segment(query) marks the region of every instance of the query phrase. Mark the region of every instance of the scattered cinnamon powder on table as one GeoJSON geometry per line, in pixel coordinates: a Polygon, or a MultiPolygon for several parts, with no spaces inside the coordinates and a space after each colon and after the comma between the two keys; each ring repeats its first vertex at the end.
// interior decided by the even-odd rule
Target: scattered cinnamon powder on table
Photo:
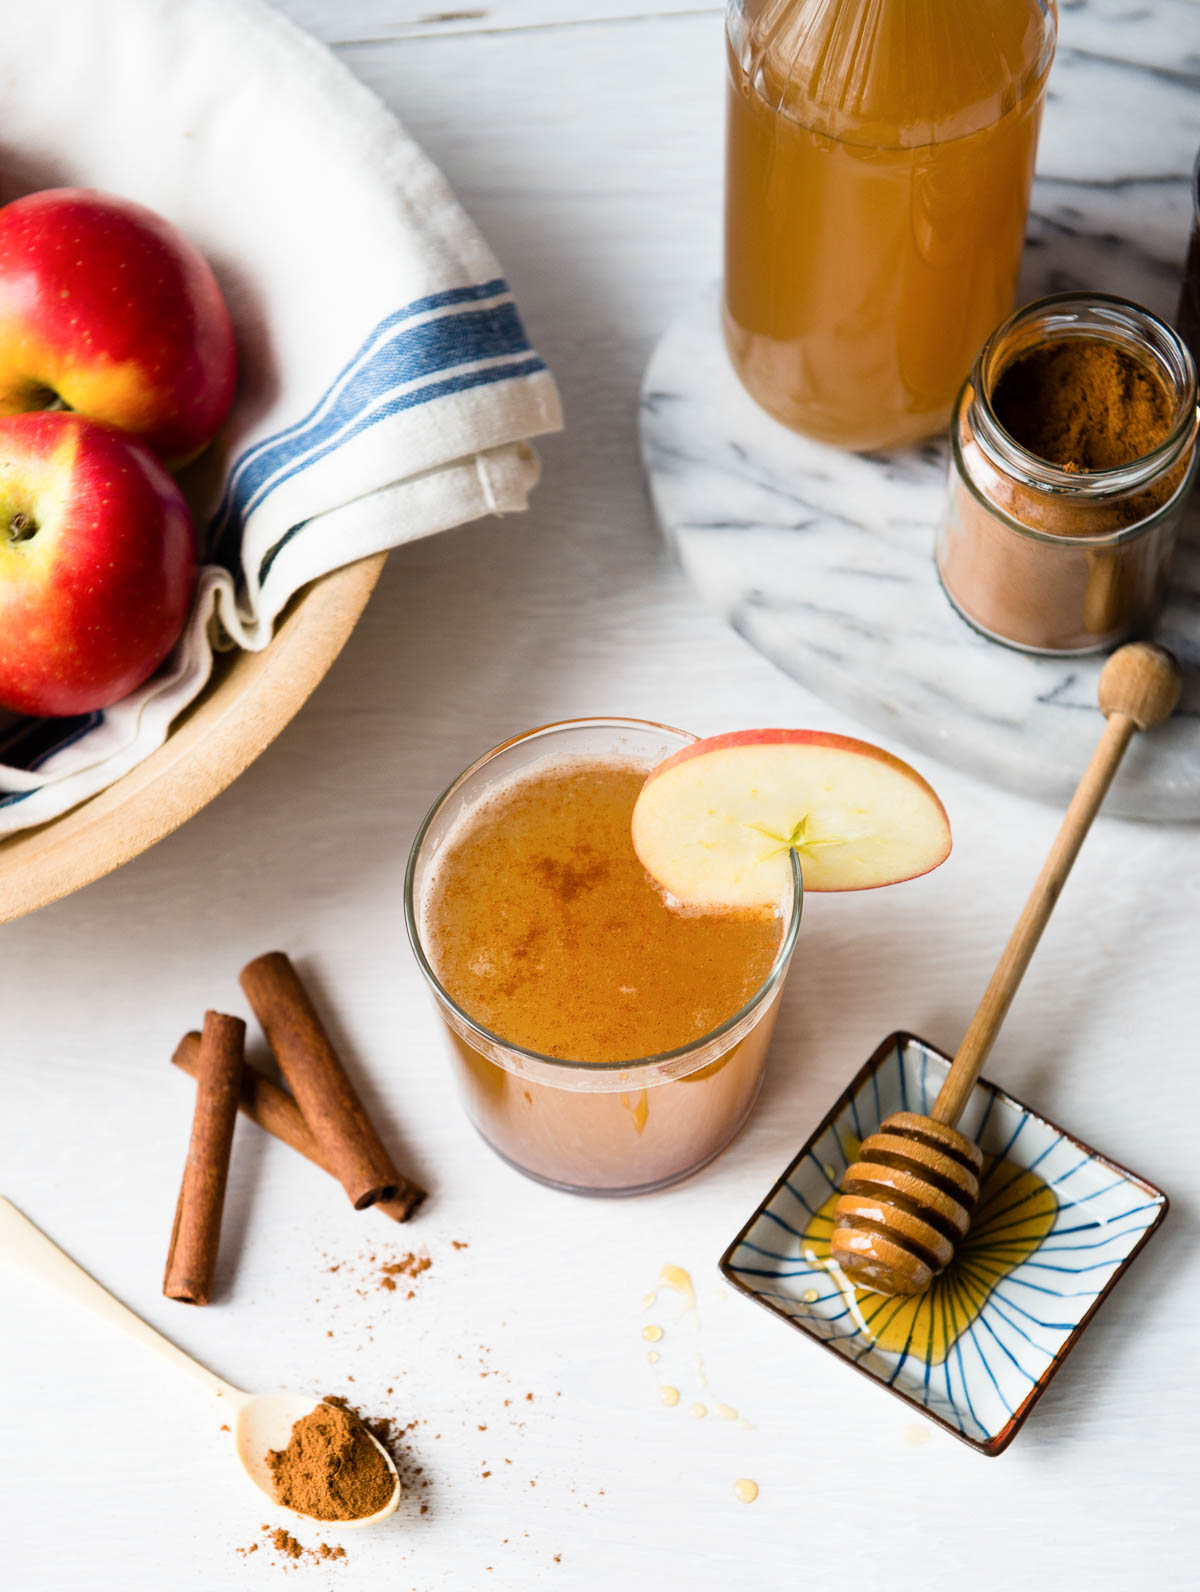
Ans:
{"type": "Polygon", "coordinates": [[[267,1461],[280,1503],[317,1520],[358,1520],[377,1513],[385,1507],[395,1490],[395,1480],[381,1452],[358,1416],[344,1406],[321,1401],[311,1413],[294,1423],[286,1449],[269,1451],[267,1461]]]}
{"type": "Polygon", "coordinates": [[[270,1533],[271,1545],[278,1551],[290,1559],[295,1560],[300,1558],[304,1551],[302,1544],[281,1526],[270,1533]]]}
{"type": "Polygon", "coordinates": [[[432,1267],[432,1259],[427,1255],[417,1255],[409,1252],[398,1261],[384,1264],[380,1269],[380,1285],[384,1290],[393,1291],[398,1287],[395,1279],[400,1276],[407,1278],[414,1279],[432,1267]]]}
{"type": "MultiPolygon", "coordinates": [[[[264,1524],[262,1530],[268,1544],[286,1561],[285,1568],[292,1568],[302,1559],[317,1561],[334,1561],[347,1559],[346,1551],[342,1546],[323,1543],[308,1549],[283,1527],[273,1528],[264,1524]]],[[[255,1542],[237,1550],[244,1558],[259,1551],[259,1544],[255,1542]]]]}

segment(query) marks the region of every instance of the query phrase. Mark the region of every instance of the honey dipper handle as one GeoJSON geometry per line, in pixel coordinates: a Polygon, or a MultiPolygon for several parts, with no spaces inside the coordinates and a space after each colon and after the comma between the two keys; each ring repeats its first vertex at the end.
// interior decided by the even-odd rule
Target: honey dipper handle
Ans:
{"type": "Polygon", "coordinates": [[[936,1121],[951,1126],[956,1125],[997,1035],[1087,833],[1134,733],[1159,723],[1173,711],[1179,696],[1179,669],[1173,657],[1163,649],[1138,642],[1122,648],[1109,659],[1099,681],[1099,701],[1108,718],[1105,730],[1071,801],[1055,841],[955,1057],[930,1114],[936,1121]]]}

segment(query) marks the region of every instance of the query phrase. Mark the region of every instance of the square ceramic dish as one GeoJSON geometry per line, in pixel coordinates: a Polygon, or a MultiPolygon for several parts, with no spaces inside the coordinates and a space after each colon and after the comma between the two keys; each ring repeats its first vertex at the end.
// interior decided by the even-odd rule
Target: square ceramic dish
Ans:
{"type": "Polygon", "coordinates": [[[895,1033],[881,1044],[722,1256],[719,1269],[732,1285],[980,1451],[994,1456],[1007,1447],[1107,1294],[1164,1218],[1169,1203],[1163,1192],[1105,1158],[985,1080],[978,1082],[959,1127],[985,1151],[985,1167],[978,1208],[966,1240],[944,1274],[917,1300],[896,1300],[855,1290],[828,1256],[833,1201],[858,1145],[893,1110],[928,1112],[951,1062],[947,1057],[911,1034],[895,1033]]]}

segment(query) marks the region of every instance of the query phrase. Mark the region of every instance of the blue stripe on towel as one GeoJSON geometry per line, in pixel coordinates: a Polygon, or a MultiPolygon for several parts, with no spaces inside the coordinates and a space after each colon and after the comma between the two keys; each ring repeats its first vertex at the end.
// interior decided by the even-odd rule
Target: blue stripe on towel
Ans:
{"type": "Polygon", "coordinates": [[[391,314],[376,326],[342,368],[318,401],[307,414],[290,426],[261,440],[244,451],[233,467],[215,519],[222,519],[227,509],[229,496],[241,470],[262,452],[293,436],[313,422],[330,395],[385,332],[402,323],[434,309],[450,307],[457,303],[472,302],[509,293],[508,285],[504,279],[498,278],[485,283],[463,288],[448,290],[418,299],[391,314]]]}
{"type": "Polygon", "coordinates": [[[366,408],[391,391],[456,366],[531,351],[514,304],[507,303],[486,311],[471,311],[434,320],[400,332],[378,346],[350,376],[326,411],[307,428],[264,452],[246,466],[233,489],[231,506],[235,515],[244,520],[275,486],[278,473],[293,461],[309,452],[338,437],[366,408]]]}
{"type": "MultiPolygon", "coordinates": [[[[358,422],[390,392],[461,365],[533,352],[512,300],[482,311],[471,307],[476,301],[508,291],[501,278],[490,282],[423,298],[387,316],[372,332],[303,420],[248,449],[234,465],[226,492],[212,526],[212,537],[225,563],[235,562],[232,541],[248,517],[280,483],[319,458],[366,427],[358,422]],[[457,304],[463,308],[415,326],[407,324],[424,312],[457,304]]],[[[406,395],[411,401],[397,407],[408,408],[444,395],[444,384],[433,384],[406,395]]],[[[500,369],[489,379],[515,378],[545,367],[540,362],[500,369]]]]}
{"type": "MultiPolygon", "coordinates": [[[[277,481],[272,483],[272,488],[341,445],[362,430],[403,410],[451,393],[531,374],[547,368],[538,356],[520,362],[466,373],[417,390],[400,394],[362,418],[349,433],[332,441],[318,454],[297,464],[277,481]]],[[[307,522],[302,522],[288,530],[264,557],[259,569],[259,581],[264,581],[271,566],[281,550],[307,522]]]]}

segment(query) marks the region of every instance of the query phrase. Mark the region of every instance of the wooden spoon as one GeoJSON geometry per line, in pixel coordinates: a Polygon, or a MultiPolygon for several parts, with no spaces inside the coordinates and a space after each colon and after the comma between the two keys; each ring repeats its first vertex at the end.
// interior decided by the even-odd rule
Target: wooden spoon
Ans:
{"type": "Polygon", "coordinates": [[[1178,703],[1181,685],[1179,666],[1167,650],[1147,643],[1132,643],[1115,652],[1103,668],[1098,685],[1099,706],[1109,721],[1069,806],[1059,832],[929,1115],[895,1112],[861,1146],[858,1160],[848,1168],[834,1215],[832,1257],[856,1286],[890,1296],[920,1293],[943,1270],[967,1230],[978,1194],[982,1153],[956,1126],[1089,828],[1133,736],[1166,720],[1178,703]]]}
{"type": "MultiPolygon", "coordinates": [[[[237,1458],[249,1477],[274,1506],[279,1509],[274,1481],[267,1464],[267,1451],[287,1446],[293,1423],[312,1412],[317,1399],[292,1393],[250,1394],[222,1380],[133,1313],[52,1242],[8,1200],[0,1196],[0,1259],[18,1266],[47,1283],[203,1383],[222,1402],[220,1407],[232,1427],[237,1458]]],[[[374,1436],[368,1433],[384,1458],[393,1482],[393,1491],[384,1507],[370,1516],[336,1522],[337,1531],[377,1523],[394,1512],[401,1497],[401,1485],[392,1458],[374,1436]]]]}

